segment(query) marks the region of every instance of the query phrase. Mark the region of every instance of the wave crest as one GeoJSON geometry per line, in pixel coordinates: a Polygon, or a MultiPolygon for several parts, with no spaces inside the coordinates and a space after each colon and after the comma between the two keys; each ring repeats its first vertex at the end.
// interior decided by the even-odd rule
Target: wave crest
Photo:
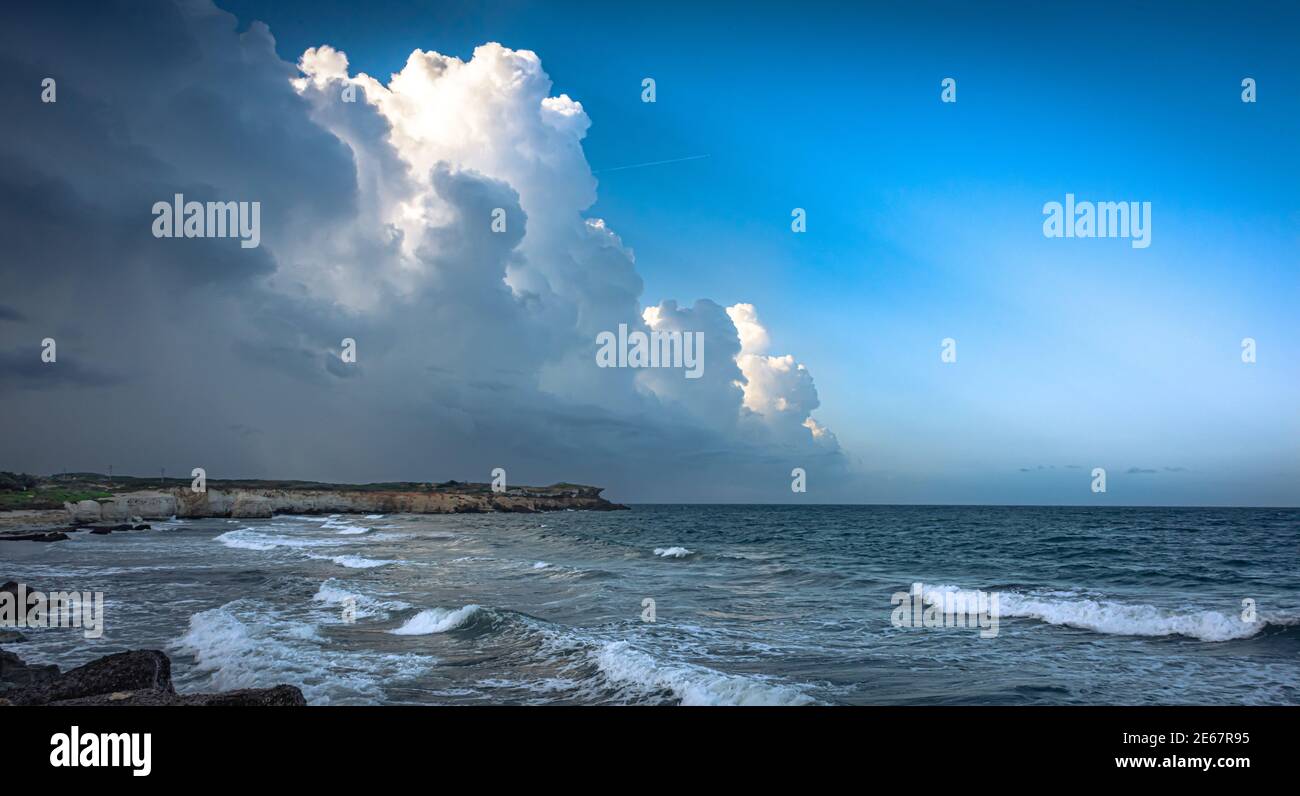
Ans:
{"type": "Polygon", "coordinates": [[[601,672],[608,680],[650,691],[670,691],[683,705],[708,706],[726,705],[745,706],[790,706],[814,704],[815,700],[793,687],[771,683],[753,676],[728,675],[708,668],[686,664],[663,664],[647,654],[635,649],[625,641],[606,643],[594,655],[595,662],[601,672]]]}
{"type": "Polygon", "coordinates": [[[483,609],[478,604],[470,604],[454,610],[440,608],[424,609],[409,619],[400,627],[389,632],[394,635],[425,635],[446,632],[463,626],[483,609]]]}
{"type": "MultiPolygon", "coordinates": [[[[999,617],[1032,619],[1053,625],[1073,627],[1108,635],[1154,637],[1181,636],[1208,642],[1222,642],[1253,637],[1269,626],[1288,626],[1300,624],[1300,616],[1282,615],[1265,616],[1261,614],[1253,621],[1245,621],[1239,613],[1189,608],[1173,609],[1138,603],[1123,603],[1111,600],[1086,598],[1070,598],[1067,593],[1022,594],[1015,592],[999,592],[999,617]]],[[[975,591],[946,585],[924,588],[925,598],[943,606],[945,597],[951,596],[957,606],[975,607],[975,591]]]]}
{"type": "Polygon", "coordinates": [[[654,548],[654,555],[665,558],[683,558],[694,554],[694,552],[684,547],[678,546],[673,546],[669,547],[654,548]]]}

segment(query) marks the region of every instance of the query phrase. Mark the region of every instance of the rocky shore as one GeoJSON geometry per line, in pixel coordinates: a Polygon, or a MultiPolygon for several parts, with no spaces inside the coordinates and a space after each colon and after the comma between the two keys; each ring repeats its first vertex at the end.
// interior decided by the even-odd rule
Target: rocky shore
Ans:
{"type": "Polygon", "coordinates": [[[0,511],[0,541],[61,541],[74,532],[109,533],[116,531],[148,529],[147,520],[202,518],[269,518],[278,514],[379,514],[402,513],[433,514],[501,512],[530,513],[569,510],[602,511],[627,509],[601,497],[602,488],[575,484],[558,484],[547,487],[518,486],[495,492],[489,484],[451,481],[437,484],[403,483],[348,485],[277,481],[210,481],[197,493],[187,479],[160,479],[156,488],[148,488],[146,479],[119,477],[115,483],[94,473],[71,476],[54,476],[28,490],[33,502],[47,504],[50,496],[62,494],[94,494],[93,498],[63,501],[63,511],[0,511]]]}
{"type": "MultiPolygon", "coordinates": [[[[191,694],[177,694],[171,678],[171,662],[166,654],[157,650],[135,650],[108,655],[62,673],[57,665],[30,665],[14,652],[0,648],[0,706],[71,705],[100,705],[295,706],[308,704],[298,687],[290,685],[279,685],[264,689],[245,689],[227,692],[191,694]]],[[[0,627],[0,644],[20,644],[27,640],[22,632],[0,627]]],[[[0,592],[20,593],[17,582],[9,581],[0,586],[0,592]]]]}
{"type": "Polygon", "coordinates": [[[245,689],[227,692],[200,694],[177,694],[172,683],[169,657],[159,650],[134,650],[106,656],[66,672],[60,672],[57,666],[34,666],[27,664],[14,653],[0,648],[0,706],[68,705],[73,706],[101,705],[196,706],[302,706],[308,704],[296,686],[282,685],[264,689],[245,689]]]}

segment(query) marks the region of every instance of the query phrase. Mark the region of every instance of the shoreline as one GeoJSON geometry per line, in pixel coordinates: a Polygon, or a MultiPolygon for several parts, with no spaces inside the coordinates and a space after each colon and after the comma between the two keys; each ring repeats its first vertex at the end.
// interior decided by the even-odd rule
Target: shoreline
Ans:
{"type": "Polygon", "coordinates": [[[564,482],[545,487],[521,486],[494,488],[491,484],[450,481],[436,484],[405,482],[352,485],[263,480],[213,480],[196,487],[184,479],[163,479],[153,488],[144,488],[149,481],[131,477],[112,480],[94,473],[39,479],[32,489],[17,496],[42,508],[0,508],[0,541],[56,542],[82,531],[101,534],[129,530],[149,530],[148,520],[219,518],[267,519],[279,515],[541,513],[555,511],[616,511],[628,508],[601,498],[602,488],[564,482]],[[52,500],[45,495],[94,496],[64,501],[61,509],[47,507],[52,500]]]}

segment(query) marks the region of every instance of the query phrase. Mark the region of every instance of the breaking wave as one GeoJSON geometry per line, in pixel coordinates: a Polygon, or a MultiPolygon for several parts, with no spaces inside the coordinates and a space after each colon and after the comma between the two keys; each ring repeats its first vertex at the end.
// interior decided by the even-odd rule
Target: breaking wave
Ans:
{"type": "Polygon", "coordinates": [[[694,554],[695,552],[680,546],[673,546],[671,547],[662,547],[653,549],[656,556],[667,558],[683,558],[694,554]]]}
{"type": "MultiPolygon", "coordinates": [[[[1052,592],[1039,595],[1027,595],[1014,592],[1000,592],[999,597],[999,617],[1034,619],[1048,624],[1072,627],[1109,635],[1155,637],[1180,636],[1208,642],[1221,642],[1253,637],[1269,626],[1291,626],[1300,624],[1300,615],[1259,616],[1253,621],[1246,621],[1240,613],[1190,608],[1170,609],[1146,604],[1067,596],[1068,592],[1052,592]]],[[[951,594],[956,605],[975,608],[975,591],[940,585],[924,589],[927,600],[935,598],[941,606],[944,597],[951,594]]]]}
{"type": "Polygon", "coordinates": [[[409,619],[400,627],[391,631],[392,635],[424,635],[446,632],[462,626],[481,611],[480,605],[470,604],[458,609],[452,610],[437,608],[423,610],[409,619]]]}
{"type": "Polygon", "coordinates": [[[666,664],[632,647],[625,640],[606,644],[593,654],[601,673],[613,682],[631,685],[644,691],[668,691],[684,705],[792,706],[814,704],[815,700],[793,687],[771,682],[764,678],[724,674],[705,667],[680,663],[666,664]]]}

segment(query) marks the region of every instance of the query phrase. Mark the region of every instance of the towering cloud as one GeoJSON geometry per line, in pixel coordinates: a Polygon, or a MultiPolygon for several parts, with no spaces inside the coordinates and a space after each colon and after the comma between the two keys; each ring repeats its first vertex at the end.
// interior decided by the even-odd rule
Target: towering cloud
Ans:
{"type": "Polygon", "coordinates": [[[506,467],[513,482],[570,479],[606,484],[622,499],[781,499],[790,466],[843,468],[834,437],[811,419],[819,400],[808,371],[789,356],[771,356],[754,307],[699,300],[687,309],[669,300],[647,309],[631,252],[605,222],[588,214],[598,190],[581,145],[590,122],[580,102],[554,90],[537,54],[485,43],[468,61],[417,50],[387,83],[351,71],[345,54],[325,45],[306,50],[295,67],[278,59],[269,30],[257,23],[239,35],[234,18],[205,2],[127,3],[99,7],[95,35],[62,29],[50,13],[26,8],[1,32],[4,112],[0,232],[19,253],[1,266],[13,312],[1,315],[6,412],[0,430],[16,443],[8,468],[206,466],[211,474],[351,479],[483,477],[492,466],[506,467]],[[261,247],[247,250],[230,240],[160,240],[150,237],[150,206],[177,193],[199,201],[261,201],[261,247]],[[704,332],[704,376],[686,380],[679,369],[598,368],[596,336],[622,325],[639,330],[704,332]],[[16,363],[37,357],[43,336],[59,337],[60,355],[88,378],[58,378],[16,363]],[[39,79],[49,72],[60,79],[57,105],[39,103],[39,79]],[[357,363],[342,363],[336,354],[344,336],[357,340],[357,363]]]}

